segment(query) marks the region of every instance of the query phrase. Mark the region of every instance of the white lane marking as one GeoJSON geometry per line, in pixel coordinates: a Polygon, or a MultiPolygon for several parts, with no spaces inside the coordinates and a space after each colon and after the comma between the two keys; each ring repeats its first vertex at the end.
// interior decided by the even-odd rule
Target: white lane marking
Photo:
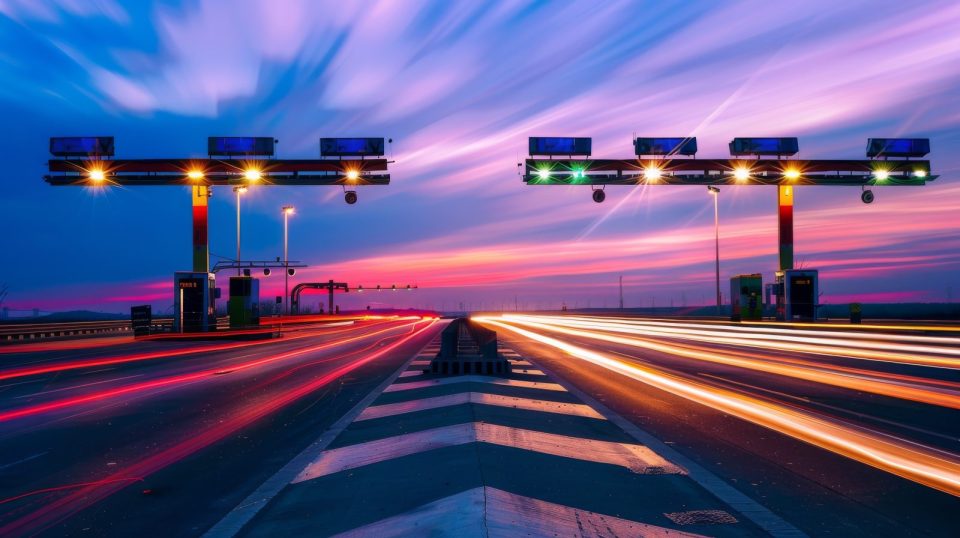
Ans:
{"type": "Polygon", "coordinates": [[[571,536],[594,537],[621,536],[642,536],[648,538],[658,538],[677,537],[692,538],[701,536],[588,511],[515,494],[486,486],[486,527],[490,536],[571,536]]]}
{"type": "Polygon", "coordinates": [[[432,362],[430,361],[415,360],[410,363],[411,366],[426,366],[428,365],[432,362]]]}
{"type": "Polygon", "coordinates": [[[145,374],[136,374],[134,375],[108,379],[84,384],[75,385],[39,392],[16,396],[15,399],[29,398],[33,397],[46,395],[64,391],[66,391],[98,385],[106,383],[110,383],[143,376],[145,374]]]}
{"type": "Polygon", "coordinates": [[[384,389],[395,381],[401,372],[405,371],[410,365],[409,360],[355,405],[317,439],[257,488],[203,535],[203,538],[231,538],[239,533],[245,525],[285,487],[289,484],[306,465],[322,454],[324,449],[368,406],[378,397],[384,389]]]}
{"type": "Polygon", "coordinates": [[[417,389],[435,386],[471,382],[517,387],[530,388],[554,391],[567,391],[563,387],[555,383],[528,381],[477,375],[464,375],[458,376],[430,379],[419,381],[407,382],[394,384],[383,391],[386,393],[417,389]]]}
{"type": "Polygon", "coordinates": [[[50,451],[43,451],[45,452],[38,453],[7,464],[0,465],[0,471],[13,467],[20,464],[46,455],[50,451]]]}
{"type": "Polygon", "coordinates": [[[359,467],[431,450],[477,442],[481,442],[580,460],[621,466],[639,474],[683,474],[684,470],[666,460],[645,446],[580,438],[477,422],[449,426],[411,433],[325,451],[292,481],[296,483],[359,467]]]}
{"type": "Polygon", "coordinates": [[[587,405],[566,403],[483,393],[467,392],[422,399],[368,407],[358,417],[355,421],[360,421],[458,405],[470,403],[514,408],[518,409],[593,418],[607,420],[587,405]]]}
{"type": "Polygon", "coordinates": [[[477,487],[421,506],[402,514],[385,519],[335,535],[335,538],[365,538],[375,536],[379,538],[405,538],[409,536],[444,536],[464,538],[490,538],[485,528],[485,496],[483,487],[477,487]]]}
{"type": "Polygon", "coordinates": [[[413,370],[408,370],[403,372],[397,377],[402,378],[424,375],[423,374],[423,370],[419,369],[411,369],[413,370]]]}
{"type": "Polygon", "coordinates": [[[43,378],[35,379],[17,382],[3,385],[0,385],[0,389],[4,389],[15,386],[25,384],[37,383],[44,382],[48,382],[50,379],[43,378]]]}
{"type": "Polygon", "coordinates": [[[421,536],[495,537],[519,536],[577,536],[590,538],[613,536],[641,536],[649,538],[665,538],[669,537],[694,538],[702,536],[570,507],[516,494],[490,487],[477,487],[424,505],[402,514],[385,519],[336,535],[337,538],[356,538],[370,536],[382,538],[397,538],[416,535],[421,536]]]}

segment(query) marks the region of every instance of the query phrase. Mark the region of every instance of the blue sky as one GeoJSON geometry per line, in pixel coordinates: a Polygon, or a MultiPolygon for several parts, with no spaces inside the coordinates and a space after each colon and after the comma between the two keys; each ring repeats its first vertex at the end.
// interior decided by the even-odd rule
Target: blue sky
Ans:
{"type": "MultiPolygon", "coordinates": [[[[516,300],[531,306],[616,304],[616,277],[624,275],[628,305],[710,302],[713,282],[712,201],[702,187],[609,188],[606,204],[594,204],[583,187],[525,187],[515,171],[530,135],[593,136],[595,156],[629,157],[632,135],[697,135],[702,156],[723,156],[733,136],[799,136],[802,158],[860,158],[868,136],[924,136],[932,138],[934,171],[942,176],[924,188],[881,188],[873,205],[861,205],[857,188],[805,188],[797,194],[797,260],[820,270],[826,301],[938,301],[960,294],[960,191],[955,180],[960,163],[960,5],[950,2],[260,2],[0,1],[0,108],[7,127],[0,136],[8,157],[0,217],[4,230],[0,282],[10,286],[10,308],[123,310],[144,300],[166,309],[172,272],[190,267],[190,197],[185,187],[93,190],[49,187],[42,180],[50,135],[110,134],[116,137],[118,158],[204,156],[207,135],[275,136],[280,157],[316,158],[320,136],[382,136],[394,138],[391,186],[361,188],[357,206],[344,205],[340,188],[259,188],[243,200],[244,258],[269,259],[281,254],[281,205],[295,203],[299,212],[291,223],[290,255],[311,265],[297,278],[365,284],[418,283],[422,290],[398,298],[349,297],[346,307],[376,302],[442,307],[462,302],[493,307],[516,300]]],[[[721,195],[723,276],[760,271],[770,280],[776,263],[775,193],[770,187],[727,187],[721,195]]],[[[211,200],[211,253],[229,258],[234,253],[233,194],[222,188],[211,200]]],[[[264,295],[274,294],[283,283],[275,278],[263,281],[264,295]]]]}

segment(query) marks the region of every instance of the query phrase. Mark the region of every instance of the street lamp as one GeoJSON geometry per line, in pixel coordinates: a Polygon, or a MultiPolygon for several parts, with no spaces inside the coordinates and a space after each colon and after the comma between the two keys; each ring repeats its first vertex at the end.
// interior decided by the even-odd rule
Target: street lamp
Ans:
{"type": "Polygon", "coordinates": [[[712,185],[708,185],[708,191],[713,195],[715,214],[715,249],[716,257],[715,261],[716,291],[716,303],[719,311],[721,305],[720,276],[719,261],[719,235],[718,200],[720,191],[718,187],[712,185]]]}
{"type": "Polygon", "coordinates": [[[247,187],[243,186],[235,186],[233,190],[236,196],[236,247],[237,253],[236,255],[237,271],[238,276],[241,276],[241,204],[240,206],[241,195],[247,191],[247,187]]]}
{"type": "Polygon", "coordinates": [[[285,273],[284,271],[285,281],[284,308],[286,315],[289,315],[289,286],[288,282],[289,278],[288,251],[288,217],[296,212],[294,206],[283,206],[282,211],[284,218],[284,243],[283,254],[285,273]]]}

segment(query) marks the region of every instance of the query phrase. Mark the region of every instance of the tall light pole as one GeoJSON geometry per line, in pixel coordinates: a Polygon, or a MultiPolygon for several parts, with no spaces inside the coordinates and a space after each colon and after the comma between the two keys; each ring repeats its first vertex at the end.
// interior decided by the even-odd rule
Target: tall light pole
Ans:
{"type": "Polygon", "coordinates": [[[285,284],[284,305],[285,315],[289,315],[289,286],[288,282],[289,278],[288,253],[288,217],[295,212],[294,206],[283,206],[282,211],[284,218],[284,246],[283,250],[284,268],[285,284]]]}
{"type": "Polygon", "coordinates": [[[720,286],[719,252],[719,224],[718,201],[720,189],[717,186],[708,185],[709,192],[713,195],[715,214],[715,252],[716,256],[715,260],[716,278],[716,303],[719,310],[722,305],[720,286]]]}
{"type": "Polygon", "coordinates": [[[233,190],[236,196],[236,248],[237,252],[236,256],[237,268],[237,275],[241,277],[241,266],[240,268],[241,255],[241,194],[245,193],[247,189],[245,186],[235,186],[233,190]]]}

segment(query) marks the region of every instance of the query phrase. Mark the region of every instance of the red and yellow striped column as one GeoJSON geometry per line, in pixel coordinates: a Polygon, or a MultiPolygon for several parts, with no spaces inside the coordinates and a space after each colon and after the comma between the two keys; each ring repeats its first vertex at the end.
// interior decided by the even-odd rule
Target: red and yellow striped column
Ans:
{"type": "Polygon", "coordinates": [[[794,253],[793,227],[794,188],[790,185],[778,185],[778,221],[779,255],[779,270],[782,271],[793,269],[793,251],[794,253]]]}
{"type": "Polygon", "coordinates": [[[208,224],[208,208],[209,188],[206,186],[192,186],[192,193],[193,248],[193,272],[209,272],[208,224]]]}

